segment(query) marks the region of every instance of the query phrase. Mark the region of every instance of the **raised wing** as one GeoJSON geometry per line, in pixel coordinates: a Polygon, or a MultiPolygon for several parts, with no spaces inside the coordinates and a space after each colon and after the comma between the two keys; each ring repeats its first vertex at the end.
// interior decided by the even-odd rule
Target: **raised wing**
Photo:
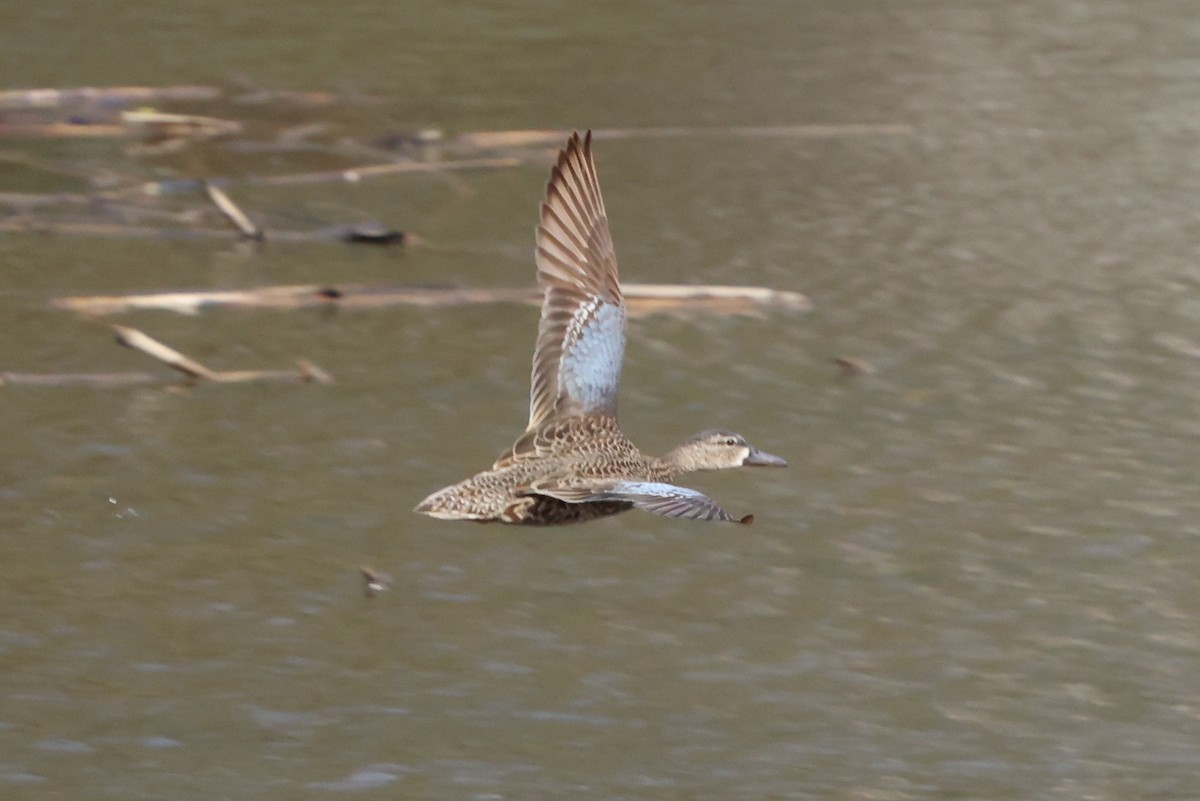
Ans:
{"type": "Polygon", "coordinates": [[[617,415],[617,396],[625,342],[625,307],[619,285],[615,254],[593,159],[590,130],[582,141],[577,133],[572,134],[551,172],[536,234],[537,281],[544,293],[538,336],[533,358],[530,414],[527,431],[532,431],[551,418],[587,414],[617,415]]]}

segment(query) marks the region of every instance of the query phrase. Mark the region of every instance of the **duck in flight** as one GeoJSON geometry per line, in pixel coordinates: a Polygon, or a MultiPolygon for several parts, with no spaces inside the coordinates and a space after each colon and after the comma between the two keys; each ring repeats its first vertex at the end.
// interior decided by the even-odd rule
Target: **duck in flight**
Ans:
{"type": "Polygon", "coordinates": [[[537,281],[544,294],[533,363],[529,421],[525,431],[491,468],[428,496],[414,510],[436,518],[531,525],[552,525],[582,522],[634,509],[680,518],[751,523],[753,515],[735,518],[705,494],[672,483],[682,473],[747,466],[786,466],[785,460],[752,447],[739,434],[715,429],[696,434],[661,457],[643,455],[621,431],[617,416],[617,396],[625,342],[626,310],[619,283],[615,253],[595,168],[589,131],[584,139],[573,133],[552,169],[536,233],[537,281]]]}

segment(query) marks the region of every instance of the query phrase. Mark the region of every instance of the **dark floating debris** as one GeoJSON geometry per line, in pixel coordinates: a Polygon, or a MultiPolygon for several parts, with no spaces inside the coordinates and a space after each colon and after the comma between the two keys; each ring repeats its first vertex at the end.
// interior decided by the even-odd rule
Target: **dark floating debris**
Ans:
{"type": "Polygon", "coordinates": [[[405,232],[387,228],[381,224],[375,223],[365,223],[347,227],[340,238],[344,242],[353,243],[383,245],[396,244],[404,244],[406,237],[405,232]]]}
{"type": "Polygon", "coordinates": [[[360,566],[360,573],[363,579],[363,592],[365,597],[371,598],[380,593],[387,591],[393,582],[392,577],[386,574],[379,573],[366,565],[360,566]]]}
{"type": "Polygon", "coordinates": [[[834,363],[841,368],[843,375],[851,377],[856,376],[873,374],[876,370],[871,364],[864,360],[851,357],[840,356],[833,359],[834,363]]]}
{"type": "MultiPolygon", "coordinates": [[[[0,232],[35,234],[46,236],[64,235],[139,238],[158,240],[228,240],[236,237],[258,239],[233,230],[195,227],[159,226],[74,220],[61,220],[39,219],[22,216],[5,219],[0,217],[0,232]]],[[[308,231],[284,230],[272,229],[269,238],[272,242],[293,244],[341,242],[351,244],[392,245],[417,244],[420,240],[412,234],[396,230],[383,235],[372,235],[368,229],[366,235],[355,235],[355,225],[334,225],[308,231]]],[[[1,192],[0,203],[8,200],[1,192]]],[[[267,236],[264,230],[261,239],[265,241],[267,236]]]]}

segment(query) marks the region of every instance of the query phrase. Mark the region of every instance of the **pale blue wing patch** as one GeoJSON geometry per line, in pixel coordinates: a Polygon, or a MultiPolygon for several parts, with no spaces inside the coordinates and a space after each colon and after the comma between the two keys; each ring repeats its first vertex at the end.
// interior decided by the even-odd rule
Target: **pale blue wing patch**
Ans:
{"type": "Polygon", "coordinates": [[[625,311],[623,307],[594,296],[579,308],[567,328],[558,374],[558,396],[570,405],[572,411],[615,414],[625,341],[625,311]]]}
{"type": "Polygon", "coordinates": [[[626,481],[615,484],[605,495],[613,499],[629,500],[636,508],[670,517],[701,520],[734,521],[734,517],[707,496],[695,490],[667,483],[626,481]]]}

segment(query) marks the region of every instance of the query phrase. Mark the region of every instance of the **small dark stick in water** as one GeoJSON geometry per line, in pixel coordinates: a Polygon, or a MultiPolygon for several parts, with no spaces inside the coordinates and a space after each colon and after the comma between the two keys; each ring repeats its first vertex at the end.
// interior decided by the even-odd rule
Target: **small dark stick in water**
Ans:
{"type": "Polygon", "coordinates": [[[377,594],[388,590],[392,582],[391,577],[377,572],[368,566],[362,565],[359,569],[364,581],[363,590],[365,597],[372,598],[377,594]]]}
{"type": "Polygon", "coordinates": [[[842,369],[843,375],[850,376],[867,375],[875,373],[874,368],[869,362],[851,357],[840,356],[833,359],[836,365],[842,369]]]}

